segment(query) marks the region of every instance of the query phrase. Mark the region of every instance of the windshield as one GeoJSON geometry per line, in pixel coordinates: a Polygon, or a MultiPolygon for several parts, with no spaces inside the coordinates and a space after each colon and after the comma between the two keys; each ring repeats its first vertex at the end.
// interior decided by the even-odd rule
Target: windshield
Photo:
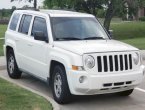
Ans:
{"type": "Polygon", "coordinates": [[[55,41],[59,41],[72,40],[93,40],[104,39],[108,39],[108,37],[106,33],[100,24],[95,18],[91,17],[52,17],[51,19],[53,35],[55,41]]]}

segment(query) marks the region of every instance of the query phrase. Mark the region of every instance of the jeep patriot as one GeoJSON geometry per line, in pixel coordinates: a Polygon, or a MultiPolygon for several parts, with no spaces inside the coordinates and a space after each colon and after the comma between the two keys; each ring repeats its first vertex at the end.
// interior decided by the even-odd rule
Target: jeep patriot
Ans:
{"type": "Polygon", "coordinates": [[[16,79],[20,78],[23,72],[27,73],[36,77],[50,84],[51,86],[54,99],[59,103],[62,104],[68,103],[73,95],[90,95],[112,93],[116,93],[122,96],[126,96],[130,95],[133,91],[135,87],[141,83],[144,77],[145,73],[145,68],[142,64],[142,58],[140,53],[138,49],[134,47],[129,45],[112,39],[108,33],[94,16],[89,14],[68,11],[52,10],[43,10],[39,11],[25,10],[16,10],[12,15],[5,36],[4,52],[6,57],[7,63],[7,67],[8,75],[12,78],[16,79]]]}

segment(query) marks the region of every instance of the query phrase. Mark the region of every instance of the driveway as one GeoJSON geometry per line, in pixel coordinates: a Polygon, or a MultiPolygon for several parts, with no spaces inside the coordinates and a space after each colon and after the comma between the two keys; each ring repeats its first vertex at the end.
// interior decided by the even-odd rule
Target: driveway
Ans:
{"type": "MultiPolygon", "coordinates": [[[[59,105],[60,109],[61,110],[131,110],[145,110],[145,79],[144,82],[136,89],[135,90],[131,96],[127,97],[122,97],[115,95],[111,94],[105,95],[87,96],[78,96],[73,99],[74,100],[72,103],[65,105],[59,105]]],[[[36,91],[38,91],[47,96],[52,97],[51,91],[47,84],[46,84],[35,78],[31,76],[24,73],[23,74],[21,79],[15,80],[9,78],[6,70],[1,70],[0,73],[0,77],[5,78],[3,79],[9,80],[22,85],[30,88],[36,91]]],[[[145,65],[145,62],[144,63],[145,65]]]]}

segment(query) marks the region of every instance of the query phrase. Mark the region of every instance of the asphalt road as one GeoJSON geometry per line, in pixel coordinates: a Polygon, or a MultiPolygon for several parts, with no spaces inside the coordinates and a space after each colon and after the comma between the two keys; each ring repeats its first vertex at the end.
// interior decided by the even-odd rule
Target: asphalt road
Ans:
{"type": "MultiPolygon", "coordinates": [[[[72,103],[65,105],[59,105],[60,109],[61,110],[145,110],[145,79],[142,84],[136,89],[134,91],[132,95],[128,97],[122,97],[112,94],[104,95],[86,96],[78,96],[73,99],[74,100],[72,103]]],[[[17,80],[10,79],[7,74],[6,70],[1,70],[0,73],[0,77],[2,77],[6,79],[14,82],[21,85],[26,86],[32,89],[40,92],[50,97],[52,97],[51,91],[48,85],[45,84],[47,83],[42,82],[39,80],[31,76],[24,73],[23,74],[22,78],[17,80]]],[[[144,63],[145,65],[145,62],[144,63]]]]}

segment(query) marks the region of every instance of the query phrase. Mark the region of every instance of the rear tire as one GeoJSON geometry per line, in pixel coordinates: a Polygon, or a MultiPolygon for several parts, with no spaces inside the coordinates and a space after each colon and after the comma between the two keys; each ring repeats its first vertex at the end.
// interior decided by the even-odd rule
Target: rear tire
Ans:
{"type": "Polygon", "coordinates": [[[129,90],[116,93],[120,96],[127,96],[131,95],[134,89],[129,90]]]}
{"type": "Polygon", "coordinates": [[[71,100],[71,95],[68,85],[66,74],[64,67],[61,65],[56,65],[54,68],[52,78],[52,91],[54,99],[54,100],[60,104],[65,104],[70,102],[71,100]]]}
{"type": "Polygon", "coordinates": [[[7,68],[8,74],[10,78],[17,79],[21,78],[22,73],[18,68],[15,58],[14,53],[12,49],[10,49],[7,54],[7,68]]]}

